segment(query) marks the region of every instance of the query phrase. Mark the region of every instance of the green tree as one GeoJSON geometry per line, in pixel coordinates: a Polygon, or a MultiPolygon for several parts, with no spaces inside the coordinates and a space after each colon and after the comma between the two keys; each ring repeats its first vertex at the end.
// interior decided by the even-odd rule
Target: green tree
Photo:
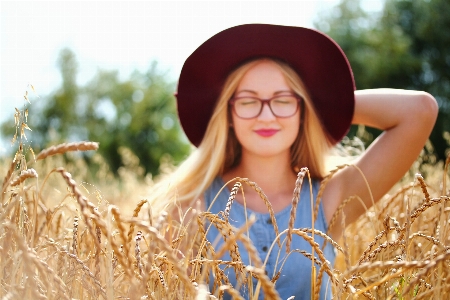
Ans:
{"type": "MultiPolygon", "coordinates": [[[[74,53],[69,49],[62,49],[57,60],[57,65],[61,75],[62,82],[60,87],[55,90],[51,95],[42,97],[37,101],[33,101],[30,107],[30,116],[28,123],[32,130],[33,141],[37,147],[41,149],[51,142],[61,142],[66,141],[71,134],[79,128],[76,116],[74,113],[77,102],[77,98],[80,92],[79,88],[76,83],[76,78],[78,66],[74,53]]],[[[6,121],[1,127],[6,136],[14,134],[14,129],[11,125],[11,121],[6,121]]]]}
{"type": "Polygon", "coordinates": [[[387,21],[395,24],[400,27],[405,34],[410,37],[411,41],[409,52],[422,63],[419,72],[409,74],[411,80],[416,88],[428,91],[436,97],[439,104],[440,110],[439,116],[434,130],[431,136],[434,145],[439,159],[444,159],[446,155],[446,150],[449,146],[448,141],[444,139],[444,133],[450,131],[450,30],[450,2],[446,0],[425,0],[415,1],[411,0],[397,1],[389,0],[386,5],[385,12],[387,21]]]}
{"type": "Polygon", "coordinates": [[[95,78],[86,85],[85,92],[86,110],[80,115],[88,131],[88,135],[91,140],[100,141],[102,153],[114,170],[120,168],[121,160],[117,150],[119,146],[125,146],[131,149],[139,158],[146,171],[153,174],[158,174],[160,161],[163,156],[168,154],[177,163],[186,157],[190,147],[181,130],[176,113],[176,105],[173,93],[175,87],[173,83],[168,83],[164,75],[157,70],[157,66],[154,62],[146,73],[134,72],[129,80],[120,82],[117,72],[99,72],[95,78]]]}
{"type": "Polygon", "coordinates": [[[46,103],[43,116],[46,118],[37,123],[32,125],[38,132],[47,132],[51,131],[51,135],[41,135],[42,143],[47,145],[51,139],[61,142],[76,134],[79,129],[76,114],[75,115],[78,94],[80,92],[76,82],[76,78],[78,69],[78,63],[76,60],[75,54],[69,49],[63,49],[60,54],[57,64],[61,74],[62,83],[60,88],[54,93],[46,103]]]}
{"type": "MultiPolygon", "coordinates": [[[[78,66],[75,54],[69,49],[63,49],[58,59],[58,66],[61,73],[62,81],[61,86],[49,95],[41,98],[42,107],[33,106],[30,110],[30,116],[29,125],[33,130],[32,134],[35,148],[40,149],[63,142],[89,140],[99,142],[100,146],[98,151],[105,159],[114,173],[124,164],[118,151],[121,146],[129,148],[139,159],[146,172],[154,175],[158,174],[161,159],[167,157],[176,163],[184,159],[190,150],[190,146],[180,127],[177,116],[175,99],[173,95],[175,88],[174,83],[168,81],[163,72],[159,71],[155,62],[150,67],[147,72],[143,73],[136,71],[126,80],[120,80],[117,71],[98,71],[95,77],[84,86],[79,86],[76,81],[78,66]]],[[[6,122],[1,126],[6,134],[13,133],[14,128],[10,128],[11,122],[6,122]]],[[[88,161],[90,156],[83,156],[88,161]]]]}
{"type": "MultiPolygon", "coordinates": [[[[344,0],[316,23],[316,27],[330,35],[341,45],[351,64],[355,77],[357,89],[385,87],[424,90],[429,92],[435,96],[439,103],[440,111],[437,123],[430,137],[433,146],[438,159],[444,159],[448,145],[442,134],[450,129],[450,111],[449,107],[450,77],[450,33],[442,29],[450,27],[450,2],[445,0],[387,0],[383,9],[380,13],[370,15],[362,9],[360,0],[344,0]]],[[[370,143],[379,131],[368,128],[369,138],[366,142],[370,143]]],[[[354,127],[349,135],[354,135],[356,131],[354,127]]]]}

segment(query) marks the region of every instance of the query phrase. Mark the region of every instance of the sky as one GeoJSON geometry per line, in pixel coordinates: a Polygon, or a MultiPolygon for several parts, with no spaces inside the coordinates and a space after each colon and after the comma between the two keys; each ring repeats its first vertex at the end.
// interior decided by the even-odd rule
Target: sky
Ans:
{"type": "MultiPolygon", "coordinates": [[[[330,9],[338,4],[340,0],[254,1],[64,1],[6,1],[0,0],[0,123],[13,117],[15,107],[20,108],[23,104],[23,96],[30,83],[34,86],[37,96],[30,95],[30,101],[39,101],[38,95],[48,95],[61,84],[60,74],[57,68],[57,58],[61,49],[67,47],[75,52],[79,66],[77,83],[81,85],[93,78],[98,69],[118,70],[121,78],[125,79],[134,70],[146,71],[155,59],[160,70],[167,71],[170,79],[176,81],[185,59],[204,41],[219,31],[236,25],[248,23],[268,23],[284,25],[312,27],[319,13],[330,9]]],[[[376,11],[380,9],[382,1],[376,0],[362,0],[363,8],[376,11]]],[[[0,156],[7,146],[0,142],[0,156]]]]}

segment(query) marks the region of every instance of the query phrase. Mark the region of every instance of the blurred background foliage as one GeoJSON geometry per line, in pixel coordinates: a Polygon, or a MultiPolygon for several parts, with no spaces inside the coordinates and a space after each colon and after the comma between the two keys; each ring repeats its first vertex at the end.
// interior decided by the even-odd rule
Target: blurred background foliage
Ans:
{"type": "MultiPolygon", "coordinates": [[[[51,94],[43,97],[42,107],[33,107],[32,114],[40,117],[29,118],[29,126],[33,131],[33,143],[36,151],[57,143],[85,140],[100,142],[99,152],[115,174],[124,163],[119,149],[128,148],[138,158],[144,174],[158,175],[161,162],[180,162],[187,156],[191,148],[178,123],[174,94],[176,83],[170,81],[154,62],[145,73],[136,71],[125,81],[120,80],[117,71],[99,70],[95,77],[83,86],[77,84],[78,65],[75,54],[69,49],[62,49],[57,60],[63,83],[51,94]]],[[[439,102],[440,112],[427,149],[431,162],[444,159],[449,148],[450,112],[450,0],[386,0],[384,8],[379,14],[369,14],[362,9],[359,0],[344,0],[332,10],[323,13],[316,21],[315,27],[333,37],[343,49],[352,65],[358,89],[385,87],[394,88],[424,90],[435,96],[439,102]]],[[[380,132],[369,128],[362,132],[355,127],[351,129],[349,136],[359,135],[367,146],[380,132]]],[[[12,136],[14,132],[10,122],[4,122],[2,129],[6,136],[12,136]]],[[[91,157],[84,156],[88,164],[91,157]]]]}
{"type": "MultiPolygon", "coordinates": [[[[124,148],[130,149],[139,160],[139,164],[144,168],[141,175],[152,174],[158,174],[161,162],[171,161],[175,164],[185,158],[190,150],[190,146],[179,125],[173,93],[175,89],[175,84],[167,79],[164,73],[157,68],[157,63],[153,62],[149,69],[144,74],[135,70],[128,80],[120,81],[118,71],[110,71],[98,70],[97,75],[83,86],[79,86],[76,81],[78,66],[75,54],[69,49],[62,49],[58,59],[58,64],[62,79],[62,85],[48,96],[41,97],[39,102],[43,103],[42,107],[32,106],[31,114],[39,117],[29,117],[28,124],[33,132],[27,134],[33,136],[33,146],[36,152],[52,145],[65,142],[89,140],[101,143],[98,152],[102,156],[110,169],[116,175],[120,167],[126,164],[120,150],[124,148]]],[[[2,130],[10,136],[14,135],[14,129],[8,121],[2,124],[2,130]]],[[[96,164],[89,164],[92,153],[83,154],[88,164],[95,168],[96,164]]]]}
{"type": "MultiPolygon", "coordinates": [[[[362,10],[359,0],[343,0],[338,6],[318,19],[315,24],[316,28],[327,33],[342,47],[350,62],[354,73],[357,89],[378,88],[384,87],[391,88],[423,90],[432,94],[438,101],[440,110],[437,122],[431,136],[426,152],[434,154],[427,156],[432,162],[445,159],[449,149],[450,109],[450,0],[386,0],[384,8],[379,15],[369,14],[362,10]]],[[[367,145],[381,132],[368,128],[362,137],[367,145]]],[[[352,128],[350,135],[356,135],[357,128],[352,128]]]]}

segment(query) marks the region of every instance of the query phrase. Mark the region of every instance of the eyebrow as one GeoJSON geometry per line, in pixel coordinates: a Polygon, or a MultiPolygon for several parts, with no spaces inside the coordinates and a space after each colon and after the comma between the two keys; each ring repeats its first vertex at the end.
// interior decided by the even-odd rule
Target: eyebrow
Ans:
{"type": "MultiPolygon", "coordinates": [[[[281,91],[277,91],[272,94],[276,95],[284,93],[293,93],[293,91],[289,90],[279,90],[281,91]]],[[[239,91],[238,91],[234,94],[240,94],[238,93],[246,92],[251,93],[256,95],[257,93],[256,91],[252,90],[241,90],[239,91]]]]}

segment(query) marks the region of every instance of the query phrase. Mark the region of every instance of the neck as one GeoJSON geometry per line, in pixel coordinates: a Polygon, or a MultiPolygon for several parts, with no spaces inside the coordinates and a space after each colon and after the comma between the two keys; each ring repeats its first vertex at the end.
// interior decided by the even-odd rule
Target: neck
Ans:
{"type": "MultiPolygon", "coordinates": [[[[241,163],[236,167],[225,174],[223,178],[227,181],[235,177],[247,178],[252,181],[253,181],[264,191],[267,196],[273,195],[275,196],[284,193],[292,193],[294,186],[296,175],[292,169],[290,163],[290,154],[270,156],[271,157],[262,157],[248,154],[244,152],[242,154],[241,163]]],[[[248,190],[248,187],[244,187],[244,190],[248,190]]]]}

